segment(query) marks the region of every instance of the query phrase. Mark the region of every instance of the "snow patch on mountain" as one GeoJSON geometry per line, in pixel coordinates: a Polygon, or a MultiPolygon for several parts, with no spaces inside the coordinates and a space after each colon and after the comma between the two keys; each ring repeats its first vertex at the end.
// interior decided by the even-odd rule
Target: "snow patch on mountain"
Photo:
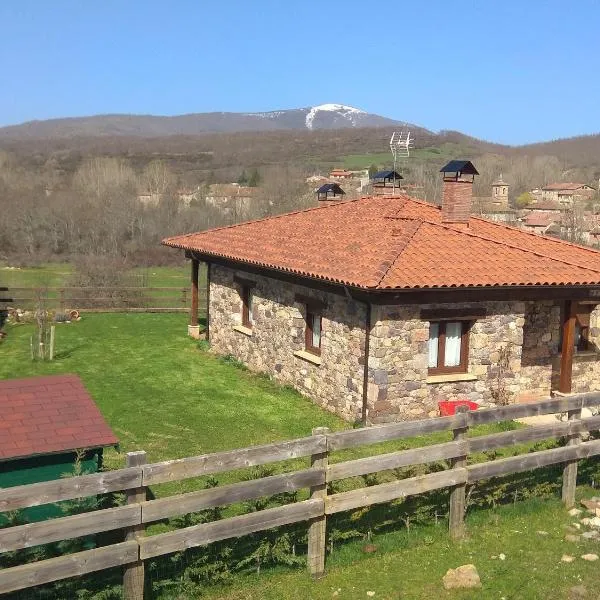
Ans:
{"type": "Polygon", "coordinates": [[[362,114],[366,114],[365,111],[346,105],[329,103],[316,106],[311,108],[307,114],[305,119],[306,127],[309,129],[313,129],[314,125],[314,121],[319,112],[336,112],[341,117],[351,122],[354,127],[357,123],[355,116],[362,114]]]}

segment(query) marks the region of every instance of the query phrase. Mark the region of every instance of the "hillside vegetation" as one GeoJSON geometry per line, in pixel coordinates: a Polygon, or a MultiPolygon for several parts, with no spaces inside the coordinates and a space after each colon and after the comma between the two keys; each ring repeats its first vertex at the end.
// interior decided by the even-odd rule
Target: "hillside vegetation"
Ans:
{"type": "MultiPolygon", "coordinates": [[[[0,259],[16,264],[34,264],[49,261],[72,261],[83,255],[102,255],[125,261],[128,266],[174,263],[181,259],[179,254],[160,247],[162,237],[278,214],[314,205],[314,190],[304,182],[309,175],[326,174],[334,166],[359,169],[392,167],[392,158],[388,149],[390,131],[386,128],[354,128],[334,130],[314,130],[268,131],[145,138],[128,136],[78,137],[67,139],[0,139],[0,199],[4,213],[0,225],[0,259]],[[224,211],[203,201],[211,184],[238,181],[244,172],[255,172],[260,184],[244,214],[224,211]],[[180,190],[194,190],[199,199],[186,206],[179,198],[180,190]],[[141,205],[138,194],[153,193],[162,200],[156,205],[141,205]]],[[[501,173],[510,186],[512,200],[525,191],[557,181],[581,181],[595,186],[600,176],[600,136],[590,136],[515,148],[493,144],[450,131],[435,133],[422,129],[414,129],[415,143],[410,158],[399,161],[397,167],[407,183],[416,185],[414,194],[438,204],[441,197],[440,168],[451,158],[473,159],[480,173],[473,192],[477,196],[490,196],[490,185],[501,173]]]]}

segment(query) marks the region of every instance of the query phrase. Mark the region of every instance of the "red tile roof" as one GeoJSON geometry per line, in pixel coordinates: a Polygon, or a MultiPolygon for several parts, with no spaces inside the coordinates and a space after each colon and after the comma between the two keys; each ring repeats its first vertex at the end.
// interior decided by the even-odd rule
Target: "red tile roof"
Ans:
{"type": "Polygon", "coordinates": [[[95,448],[116,445],[118,441],[79,378],[75,375],[58,375],[53,376],[0,380],[0,408],[2,416],[0,420],[0,461],[86,448],[95,448]]]}
{"type": "Polygon", "coordinates": [[[588,185],[583,183],[563,182],[556,183],[550,184],[541,189],[551,191],[556,190],[576,190],[588,185]]]}
{"type": "Polygon", "coordinates": [[[523,223],[528,226],[533,227],[546,227],[555,222],[560,221],[561,217],[560,215],[555,215],[542,212],[532,212],[523,218],[523,223]]]}
{"type": "Polygon", "coordinates": [[[463,287],[561,285],[600,285],[600,252],[560,240],[546,238],[506,225],[472,217],[468,226],[442,223],[440,207],[401,195],[365,198],[306,210],[213,230],[168,238],[162,242],[168,246],[196,251],[207,258],[220,257],[244,264],[260,266],[354,287],[376,290],[463,287]]]}

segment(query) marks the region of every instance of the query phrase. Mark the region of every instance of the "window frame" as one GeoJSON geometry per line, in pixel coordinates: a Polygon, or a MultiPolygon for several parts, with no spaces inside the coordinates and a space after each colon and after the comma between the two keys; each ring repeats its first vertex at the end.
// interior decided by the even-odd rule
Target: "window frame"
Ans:
{"type": "Polygon", "coordinates": [[[242,326],[252,330],[253,324],[252,308],[253,301],[252,303],[253,298],[252,297],[253,287],[249,285],[242,285],[240,294],[242,302],[242,326]]]}
{"type": "Polygon", "coordinates": [[[472,325],[472,321],[464,319],[446,319],[438,320],[432,319],[429,324],[430,330],[433,324],[438,324],[438,348],[437,359],[438,365],[435,367],[428,367],[428,374],[433,375],[468,373],[469,351],[469,333],[472,325]],[[460,323],[461,327],[461,338],[460,361],[457,366],[444,366],[446,334],[446,327],[448,323],[460,323]]]}
{"type": "Polygon", "coordinates": [[[314,309],[306,305],[305,328],[305,351],[316,356],[321,356],[322,338],[322,314],[314,310],[314,309]],[[318,346],[314,346],[314,325],[315,319],[319,319],[319,331],[320,333],[318,346]]]}

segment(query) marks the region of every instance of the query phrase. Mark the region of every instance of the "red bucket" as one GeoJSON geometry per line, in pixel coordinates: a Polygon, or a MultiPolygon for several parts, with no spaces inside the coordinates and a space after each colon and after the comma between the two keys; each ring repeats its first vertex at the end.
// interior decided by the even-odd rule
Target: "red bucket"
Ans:
{"type": "Polygon", "coordinates": [[[472,401],[464,400],[455,400],[451,401],[439,401],[438,404],[441,417],[442,416],[448,416],[455,415],[457,406],[467,406],[469,410],[476,410],[479,406],[478,404],[472,401]]]}

